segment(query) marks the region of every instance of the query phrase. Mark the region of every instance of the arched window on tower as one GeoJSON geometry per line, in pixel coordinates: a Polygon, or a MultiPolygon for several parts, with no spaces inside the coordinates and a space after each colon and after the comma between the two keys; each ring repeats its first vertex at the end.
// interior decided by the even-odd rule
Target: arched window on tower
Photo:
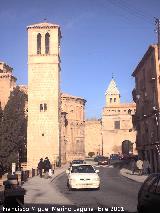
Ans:
{"type": "Polygon", "coordinates": [[[50,34],[48,33],[46,33],[45,36],[45,54],[49,54],[50,38],[50,34]]]}
{"type": "Polygon", "coordinates": [[[41,35],[42,34],[38,33],[37,38],[37,54],[41,54],[41,35]]]}

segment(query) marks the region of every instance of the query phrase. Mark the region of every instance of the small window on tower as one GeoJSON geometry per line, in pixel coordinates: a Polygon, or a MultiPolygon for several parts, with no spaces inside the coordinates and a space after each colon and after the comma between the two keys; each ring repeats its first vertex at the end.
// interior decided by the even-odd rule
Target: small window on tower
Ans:
{"type": "Polygon", "coordinates": [[[40,104],[40,111],[43,111],[43,104],[40,104]]]}
{"type": "Polygon", "coordinates": [[[112,98],[110,98],[110,103],[112,103],[112,98]]]}
{"type": "Polygon", "coordinates": [[[116,102],[116,98],[114,98],[114,102],[116,102]]]}
{"type": "Polygon", "coordinates": [[[47,105],[48,104],[44,103],[44,111],[48,110],[47,109],[47,105]]]}
{"type": "Polygon", "coordinates": [[[41,35],[40,32],[37,36],[37,54],[41,54],[41,35]]]}
{"type": "Polygon", "coordinates": [[[116,129],[120,129],[120,121],[114,121],[114,128],[116,129]]]}
{"type": "Polygon", "coordinates": [[[50,35],[51,34],[47,33],[45,35],[45,54],[49,54],[49,53],[50,49],[49,51],[50,41],[50,35]]]}

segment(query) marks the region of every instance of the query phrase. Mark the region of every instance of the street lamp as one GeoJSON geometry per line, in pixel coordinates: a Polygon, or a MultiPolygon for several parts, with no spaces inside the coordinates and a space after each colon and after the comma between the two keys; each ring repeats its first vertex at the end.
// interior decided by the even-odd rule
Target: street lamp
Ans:
{"type": "Polygon", "coordinates": [[[102,147],[101,153],[103,157],[103,130],[102,126],[103,128],[102,123],[102,119],[100,120],[101,128],[101,142],[102,144],[101,143],[102,147]]]}
{"type": "Polygon", "coordinates": [[[98,146],[99,148],[99,152],[98,150],[100,156],[100,144],[98,146]]]}

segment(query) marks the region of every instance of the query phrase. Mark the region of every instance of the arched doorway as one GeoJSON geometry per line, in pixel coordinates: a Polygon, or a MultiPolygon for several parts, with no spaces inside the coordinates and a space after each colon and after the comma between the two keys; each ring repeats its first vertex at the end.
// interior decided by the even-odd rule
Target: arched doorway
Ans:
{"type": "Polygon", "coordinates": [[[124,140],[122,143],[122,154],[124,155],[128,155],[133,154],[133,143],[129,140],[124,140]]]}

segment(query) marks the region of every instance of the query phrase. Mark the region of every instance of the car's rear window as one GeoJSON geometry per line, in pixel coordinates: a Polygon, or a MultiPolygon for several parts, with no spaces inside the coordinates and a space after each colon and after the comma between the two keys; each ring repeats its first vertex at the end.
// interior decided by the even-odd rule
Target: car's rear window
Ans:
{"type": "Polygon", "coordinates": [[[95,173],[95,171],[93,167],[89,165],[82,165],[78,166],[73,166],[71,172],[72,173],[95,173]]]}
{"type": "Polygon", "coordinates": [[[73,159],[72,164],[81,164],[85,161],[81,160],[74,160],[73,159]]]}
{"type": "Polygon", "coordinates": [[[108,158],[106,157],[100,157],[99,160],[102,161],[108,160],[108,158]]]}

